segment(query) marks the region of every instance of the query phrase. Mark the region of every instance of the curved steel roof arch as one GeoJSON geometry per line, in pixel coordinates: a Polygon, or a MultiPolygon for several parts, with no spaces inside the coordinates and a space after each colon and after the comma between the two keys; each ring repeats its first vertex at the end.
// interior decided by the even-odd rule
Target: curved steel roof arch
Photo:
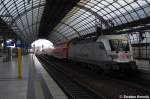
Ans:
{"type": "MultiPolygon", "coordinates": [[[[85,22],[89,24],[93,24],[94,25],[92,22],[93,20],[88,21],[84,20],[85,22]]],[[[87,29],[87,32],[88,30],[90,34],[90,31],[88,27],[85,27],[85,25],[81,26],[85,28],[83,29],[87,29]]],[[[64,32],[68,31],[68,29],[66,28],[65,28],[66,29],[60,32],[64,32]]],[[[63,27],[60,28],[64,29],[63,27]]],[[[60,29],[58,30],[60,31],[60,29]]],[[[78,32],[80,32],[79,30],[78,32]]],[[[80,26],[80,28],[81,28],[81,27],[80,26]]],[[[81,36],[81,35],[80,34],[80,36],[81,36]]]]}
{"type": "Polygon", "coordinates": [[[98,29],[105,34],[109,33],[113,31],[117,32],[121,32],[123,33],[129,31],[127,32],[139,31],[139,29],[148,29],[141,26],[147,27],[150,22],[150,0],[79,0],[68,1],[53,0],[49,1],[49,0],[36,0],[1,0],[0,3],[0,17],[19,35],[25,40],[31,42],[38,37],[38,32],[40,36],[41,35],[44,35],[44,32],[52,31],[52,33],[51,38],[56,37],[58,38],[53,41],[58,43],[67,40],[89,34],[96,33],[98,29]],[[42,14],[45,15],[50,15],[50,17],[44,17],[45,20],[41,22],[42,15],[42,14]],[[43,14],[43,12],[45,5],[46,5],[49,10],[45,10],[45,13],[43,14]],[[42,23],[43,26],[39,25],[38,21],[42,23]],[[67,15],[66,13],[71,9],[72,9],[67,15]],[[49,5],[50,3],[52,7],[48,7],[49,5]],[[61,6],[57,7],[59,3],[60,5],[61,6]],[[55,12],[56,8],[58,10],[55,12]],[[41,28],[39,30],[39,27],[43,27],[41,28]],[[46,24],[45,27],[43,24],[46,24]],[[47,24],[51,24],[50,26],[47,24]],[[46,13],[51,12],[48,14],[46,13]],[[54,11],[49,11],[52,10],[54,11]],[[61,14],[59,13],[62,12],[61,14]],[[57,26],[55,25],[58,24],[57,26]]]}
{"type": "Polygon", "coordinates": [[[92,10],[91,9],[84,6],[78,4],[76,7],[80,7],[79,8],[89,12],[96,17],[97,17],[97,19],[101,20],[105,25],[109,27],[110,26],[108,22],[109,21],[107,21],[101,16],[96,12],[92,10]]]}
{"type": "MultiPolygon", "coordinates": [[[[121,19],[119,18],[118,18],[121,22],[122,23],[123,23],[121,19]]],[[[87,18],[91,16],[90,14],[89,16],[85,17],[87,18]]],[[[80,16],[84,14],[85,13],[87,12],[84,12],[84,13],[80,15],[80,16]]],[[[123,16],[124,16],[122,12],[121,14],[123,16]]],[[[73,19],[76,20],[78,18],[73,19]]],[[[109,10],[111,10],[110,7],[109,10]]],[[[116,14],[115,14],[116,16],[118,15],[116,14]]],[[[127,20],[126,17],[125,19],[127,20]]],[[[107,1],[106,0],[106,2],[107,2],[107,1]]],[[[99,11],[99,10],[98,9],[98,11],[99,11]]],[[[126,9],[126,11],[127,11],[127,10],[126,9]]],[[[108,13],[108,12],[107,11],[107,13],[108,13]]]]}
{"type": "Polygon", "coordinates": [[[21,29],[22,32],[29,28],[38,24],[40,24],[40,21],[37,22],[32,24],[26,27],[22,30],[21,29]]]}
{"type": "Polygon", "coordinates": [[[55,44],[57,44],[57,41],[62,42],[63,42],[63,40],[64,38],[67,42],[68,41],[70,40],[64,35],[56,30],[54,30],[56,34],[57,32],[59,35],[55,35],[52,33],[49,38],[49,40],[53,42],[55,44]],[[61,37],[63,38],[62,40],[61,37]],[[62,36],[60,37],[58,36],[62,36]],[[54,36],[53,37],[53,35],[54,35],[54,36]]]}
{"type": "MultiPolygon", "coordinates": [[[[14,20],[12,16],[11,17],[10,13],[6,7],[6,6],[2,0],[1,5],[3,5],[3,8],[5,8],[5,12],[6,11],[8,15],[10,15],[10,17],[12,20],[13,22],[14,20]]],[[[29,38],[26,38],[26,35],[23,34],[23,38],[22,36],[20,37],[25,39],[23,40],[28,40],[29,42],[29,38]]],[[[19,32],[21,31],[18,27],[19,32]]],[[[4,11],[3,10],[3,12],[4,12],[4,11]]],[[[3,13],[2,12],[2,14],[3,14],[3,13]]],[[[15,23],[16,23],[16,22],[15,21],[15,23]]],[[[19,34],[20,33],[18,33],[18,34],[19,34]]]]}
{"type": "Polygon", "coordinates": [[[58,31],[57,30],[53,30],[55,31],[59,34],[64,38],[67,40],[69,40],[67,37],[58,31]]]}
{"type": "MultiPolygon", "coordinates": [[[[24,14],[28,13],[28,12],[38,8],[46,5],[45,4],[44,2],[43,4],[37,5],[33,7],[32,7],[29,9],[28,9],[25,11],[21,13],[20,12],[20,16],[17,16],[13,19],[16,20],[18,19],[22,16],[24,16],[24,14]]],[[[14,22],[10,23],[13,24],[13,23],[14,22]]]]}
{"type": "MultiPolygon", "coordinates": [[[[148,0],[86,0],[86,2],[83,0],[81,0],[64,18],[61,22],[63,22],[71,26],[72,27],[82,35],[85,33],[85,34],[89,34],[87,30],[95,32],[97,30],[93,31],[92,27],[93,28],[97,26],[93,25],[95,24],[91,25],[92,21],[89,20],[92,19],[92,15],[96,15],[96,19],[98,19],[98,17],[103,19],[103,23],[105,23],[105,22],[110,25],[110,27],[102,28],[103,33],[104,32],[110,29],[110,31],[116,29],[131,28],[127,26],[128,22],[130,26],[133,22],[141,22],[137,20],[148,20],[144,18],[146,18],[150,17],[150,1],[148,0]],[[80,10],[82,9],[86,10],[83,12],[80,10]],[[87,14],[87,12],[93,13],[91,14],[87,14]],[[85,18],[82,18],[83,17],[85,18]]],[[[62,34],[65,34],[69,31],[68,33],[72,34],[69,29],[68,31],[63,25],[63,29],[61,24],[57,25],[59,26],[56,26],[58,31],[61,31],[62,34]]],[[[138,24],[140,25],[141,23],[134,23],[136,24],[131,26],[138,26],[138,24]]],[[[148,22],[144,22],[146,25],[146,23],[150,23],[150,21],[148,22]]],[[[73,32],[72,30],[71,32],[73,32]]]]}
{"type": "Polygon", "coordinates": [[[30,2],[29,2],[25,0],[1,0],[0,3],[0,15],[3,15],[8,14],[12,17],[0,17],[4,20],[16,33],[17,34],[27,42],[30,43],[37,39],[38,35],[39,25],[38,21],[40,21],[41,20],[43,11],[45,6],[46,0],[30,0],[30,2]]]}
{"type": "MultiPolygon", "coordinates": [[[[77,20],[80,17],[84,16],[85,13],[87,12],[90,12],[91,13],[91,15],[89,15],[85,19],[86,19],[91,16],[90,16],[95,15],[98,19],[102,18],[101,20],[102,20],[102,22],[107,23],[108,24],[108,22],[100,16],[100,15],[98,16],[98,14],[92,10],[86,7],[83,6],[83,7],[82,6],[78,4],[76,7],[79,7],[80,8],[81,7],[82,10],[85,10],[84,12],[74,19],[70,23],[73,22],[74,20],[77,20]],[[98,17],[97,16],[98,16],[98,17]]],[[[84,19],[83,20],[84,20],[84,19]]]]}
{"type": "MultiPolygon", "coordinates": [[[[83,20],[89,24],[93,24],[94,25],[92,22],[94,21],[90,19],[88,20],[90,21],[85,20],[83,20]]],[[[62,26],[60,30],[59,28],[59,31],[65,28],[63,27],[62,26]]],[[[80,18],[85,18],[83,16],[85,15],[81,16],[80,18]]],[[[75,25],[70,26],[72,25],[69,26],[73,27],[75,25]]],[[[66,28],[64,31],[67,30],[66,28]]],[[[85,26],[84,24],[83,27],[85,26]]],[[[67,22],[66,24],[68,24],[67,22]]],[[[79,32],[79,31],[78,30],[78,32],[79,32]]]]}
{"type": "Polygon", "coordinates": [[[63,24],[69,27],[77,33],[80,38],[80,33],[75,29],[71,26],[63,22],[60,22],[60,24],[63,24]]]}
{"type": "MultiPolygon", "coordinates": [[[[82,18],[84,16],[83,14],[82,18]]],[[[66,23],[63,21],[62,21],[62,22],[66,23]]],[[[68,24],[67,22],[66,24],[68,24]]],[[[85,7],[85,9],[86,9],[86,8],[85,7]]],[[[91,12],[91,11],[90,10],[90,12],[91,12]]]]}

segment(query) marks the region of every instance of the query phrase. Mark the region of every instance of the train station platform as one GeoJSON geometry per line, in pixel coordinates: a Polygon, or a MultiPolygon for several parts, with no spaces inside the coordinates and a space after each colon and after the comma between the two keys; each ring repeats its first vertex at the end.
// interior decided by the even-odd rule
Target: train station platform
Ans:
{"type": "Polygon", "coordinates": [[[22,79],[18,79],[18,73],[17,58],[13,58],[12,61],[8,62],[0,62],[0,99],[68,99],[67,97],[50,76],[47,72],[42,66],[36,57],[32,54],[21,57],[23,58],[22,59],[22,79]]]}

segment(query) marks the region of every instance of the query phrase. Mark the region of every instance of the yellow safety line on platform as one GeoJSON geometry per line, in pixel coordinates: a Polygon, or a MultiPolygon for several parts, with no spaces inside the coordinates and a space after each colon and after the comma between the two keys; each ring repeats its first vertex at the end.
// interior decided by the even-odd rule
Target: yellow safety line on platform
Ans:
{"type": "Polygon", "coordinates": [[[18,79],[22,79],[22,53],[21,50],[22,52],[21,48],[18,48],[18,79]]]}

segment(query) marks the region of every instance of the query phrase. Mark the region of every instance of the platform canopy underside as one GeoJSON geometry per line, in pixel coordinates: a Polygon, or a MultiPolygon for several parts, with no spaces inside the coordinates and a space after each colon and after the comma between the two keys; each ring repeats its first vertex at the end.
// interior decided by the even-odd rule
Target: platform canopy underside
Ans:
{"type": "Polygon", "coordinates": [[[47,38],[55,44],[59,44],[70,40],[87,37],[94,37],[103,34],[136,34],[141,36],[141,33],[146,36],[149,35],[150,21],[150,0],[0,0],[0,17],[7,25],[9,27],[24,41],[30,43],[34,41],[39,38],[47,38]]]}
{"type": "Polygon", "coordinates": [[[150,15],[150,1],[148,0],[80,0],[74,8],[68,13],[66,15],[52,31],[50,31],[49,35],[49,39],[55,44],[59,44],[69,40],[71,40],[75,38],[81,38],[86,36],[89,35],[95,36],[97,34],[112,34],[133,33],[144,31],[149,31],[150,15]]]}
{"type": "Polygon", "coordinates": [[[0,16],[3,21],[18,35],[19,35],[20,39],[28,43],[34,42],[33,41],[38,38],[38,34],[40,22],[42,17],[42,15],[46,1],[47,0],[1,0],[0,3],[0,16]]]}

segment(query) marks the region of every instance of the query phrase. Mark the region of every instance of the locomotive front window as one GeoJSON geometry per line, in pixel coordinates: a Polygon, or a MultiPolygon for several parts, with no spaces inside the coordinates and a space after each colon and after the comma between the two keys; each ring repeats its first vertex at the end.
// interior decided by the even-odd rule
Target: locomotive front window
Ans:
{"type": "Polygon", "coordinates": [[[123,40],[119,39],[111,39],[113,40],[109,40],[112,52],[113,51],[129,51],[129,45],[128,41],[123,40]]]}

